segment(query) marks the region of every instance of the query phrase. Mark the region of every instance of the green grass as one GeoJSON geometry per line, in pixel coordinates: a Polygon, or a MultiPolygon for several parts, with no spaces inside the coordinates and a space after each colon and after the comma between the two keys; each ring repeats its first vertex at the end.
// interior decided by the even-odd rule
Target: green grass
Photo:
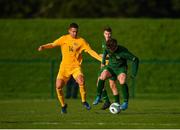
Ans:
{"type": "MultiPolygon", "coordinates": [[[[83,109],[79,100],[68,100],[68,115],[60,115],[60,111],[59,104],[56,100],[50,99],[51,95],[51,90],[56,87],[51,88],[51,63],[42,61],[43,60],[56,60],[53,73],[55,84],[55,78],[58,71],[61,54],[59,48],[38,52],[37,49],[39,45],[54,41],[60,36],[67,33],[67,26],[72,22],[77,22],[80,26],[79,34],[83,37],[90,43],[91,47],[99,53],[101,53],[101,42],[103,37],[102,30],[105,25],[111,26],[113,30],[113,36],[124,46],[125,46],[142,60],[150,60],[154,59],[161,60],[175,60],[179,61],[180,55],[179,51],[180,49],[180,19],[41,19],[19,20],[6,20],[0,19],[0,26],[0,100],[0,128],[180,128],[180,94],[180,74],[180,62],[172,64],[155,63],[140,64],[138,75],[136,79],[135,94],[135,99],[130,99],[130,105],[128,110],[117,115],[113,115],[106,111],[99,110],[101,105],[96,106],[89,112],[83,109]],[[40,62],[18,62],[23,59],[30,60],[35,60],[40,62]],[[16,60],[18,61],[2,62],[2,59],[16,60]]],[[[96,91],[96,82],[100,64],[87,54],[83,54],[84,58],[83,67],[87,91],[87,95],[88,101],[93,101],[96,91]]],[[[107,90],[111,100],[113,100],[112,94],[106,81],[107,90]]],[[[130,78],[128,76],[128,82],[131,95],[132,87],[130,78]]],[[[129,67],[129,74],[132,67],[129,67]]]]}
{"type": "MultiPolygon", "coordinates": [[[[2,59],[17,60],[28,59],[32,60],[36,59],[40,59],[56,60],[58,64],[55,65],[53,78],[55,79],[59,66],[59,62],[61,58],[61,54],[59,48],[52,49],[41,52],[37,52],[37,48],[41,45],[50,42],[52,42],[60,36],[67,33],[67,27],[72,22],[77,22],[80,26],[79,35],[85,38],[90,43],[91,47],[99,53],[101,53],[101,42],[103,38],[103,27],[107,25],[111,26],[113,30],[113,35],[119,42],[119,43],[126,47],[137,56],[138,56],[140,60],[149,60],[153,59],[162,60],[166,59],[169,60],[176,60],[180,61],[180,52],[179,54],[180,46],[180,20],[178,19],[50,19],[10,20],[5,20],[1,19],[0,22],[0,75],[0,96],[1,98],[28,97],[50,97],[50,87],[51,83],[50,78],[50,63],[44,62],[34,63],[30,62],[22,63],[14,62],[16,63],[1,62],[2,59]],[[41,90],[42,96],[38,94],[41,90]]],[[[136,93],[157,93],[161,92],[168,93],[180,93],[180,76],[178,73],[180,70],[180,64],[150,64],[140,64],[139,70],[136,82],[136,93]]],[[[83,66],[87,84],[89,88],[89,93],[94,93],[94,89],[96,84],[97,75],[99,68],[99,62],[96,61],[87,54],[83,53],[84,59],[83,66]],[[86,63],[87,59],[92,63],[86,63]]]]}
{"type": "Polygon", "coordinates": [[[169,100],[156,99],[152,100],[148,99],[138,99],[130,100],[129,109],[120,113],[121,114],[115,115],[111,114],[108,110],[100,110],[101,104],[92,107],[90,111],[85,110],[80,103],[80,99],[74,100],[73,99],[67,100],[68,106],[68,113],[65,115],[61,115],[59,106],[58,101],[54,100],[37,100],[8,100],[0,101],[0,128],[32,128],[58,128],[60,129],[65,128],[74,129],[87,128],[91,129],[98,128],[106,129],[111,128],[109,129],[134,128],[139,128],[143,129],[150,128],[164,128],[162,129],[180,128],[180,100],[175,100],[167,99],[169,100]]]}
{"type": "Polygon", "coordinates": [[[127,47],[142,59],[177,59],[180,55],[177,51],[180,47],[179,41],[180,27],[180,20],[178,19],[172,20],[174,19],[35,19],[33,20],[0,20],[0,38],[1,45],[0,52],[0,58],[17,59],[21,59],[44,58],[57,59],[58,49],[47,51],[41,53],[37,52],[38,46],[45,43],[52,42],[60,36],[67,33],[67,29],[68,25],[72,22],[77,22],[80,26],[79,35],[85,38],[96,51],[101,52],[101,41],[103,37],[103,27],[107,25],[111,26],[113,30],[113,35],[119,42],[121,44],[127,47]]]}

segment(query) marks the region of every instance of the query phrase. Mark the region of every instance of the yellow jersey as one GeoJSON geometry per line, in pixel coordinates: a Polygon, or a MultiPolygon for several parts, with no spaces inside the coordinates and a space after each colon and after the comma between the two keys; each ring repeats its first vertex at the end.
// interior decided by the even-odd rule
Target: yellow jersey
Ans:
{"type": "Polygon", "coordinates": [[[54,46],[60,46],[61,48],[62,56],[62,60],[61,65],[68,67],[74,67],[72,68],[80,66],[82,61],[82,54],[81,54],[83,50],[86,52],[91,53],[96,59],[101,60],[101,57],[98,57],[95,53],[91,48],[87,42],[82,38],[80,37],[75,38],[71,37],[69,34],[65,35],[64,35],[60,37],[60,38],[56,40],[52,43],[50,43],[54,46]]]}

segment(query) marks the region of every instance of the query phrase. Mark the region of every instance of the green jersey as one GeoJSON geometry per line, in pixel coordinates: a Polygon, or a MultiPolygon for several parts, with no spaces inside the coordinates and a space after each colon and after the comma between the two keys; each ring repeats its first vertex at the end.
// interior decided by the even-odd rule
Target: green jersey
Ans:
{"type": "Polygon", "coordinates": [[[125,48],[125,47],[118,45],[118,47],[116,51],[114,52],[112,52],[106,48],[103,53],[102,65],[103,63],[105,66],[105,59],[108,54],[109,56],[109,62],[108,66],[111,68],[117,69],[121,67],[127,66],[127,61],[129,61],[127,60],[132,61],[132,76],[134,76],[135,77],[137,73],[139,63],[139,59],[125,48]]]}
{"type": "Polygon", "coordinates": [[[106,49],[106,43],[105,38],[102,42],[102,54],[106,49]]]}

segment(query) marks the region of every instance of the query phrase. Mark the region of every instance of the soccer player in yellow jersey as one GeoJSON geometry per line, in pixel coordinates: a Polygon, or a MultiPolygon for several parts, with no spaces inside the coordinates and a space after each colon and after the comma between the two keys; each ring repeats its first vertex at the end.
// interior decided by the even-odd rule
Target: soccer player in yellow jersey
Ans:
{"type": "Polygon", "coordinates": [[[82,38],[77,36],[78,32],[78,25],[75,23],[71,23],[69,26],[68,30],[69,34],[61,36],[60,38],[56,40],[52,43],[44,44],[46,45],[42,45],[37,49],[40,51],[44,50],[45,49],[53,48],[59,46],[60,46],[62,54],[62,59],[56,81],[56,90],[58,98],[60,102],[62,108],[61,113],[67,113],[67,104],[65,103],[63,91],[63,87],[69,79],[71,75],[73,76],[76,81],[79,85],[80,89],[80,93],[83,106],[88,110],[92,109],[91,108],[89,104],[87,103],[86,98],[86,93],[84,81],[84,76],[81,69],[82,55],[82,51],[84,51],[88,53],[93,57],[100,61],[103,59],[93,50],[91,48],[87,42],[82,38]]]}

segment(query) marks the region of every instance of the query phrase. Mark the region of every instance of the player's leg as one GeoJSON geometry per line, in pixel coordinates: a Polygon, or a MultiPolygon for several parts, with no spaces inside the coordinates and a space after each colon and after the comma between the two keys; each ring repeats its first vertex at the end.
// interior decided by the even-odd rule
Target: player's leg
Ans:
{"type": "MultiPolygon", "coordinates": [[[[110,105],[111,104],[107,93],[105,85],[104,86],[102,91],[102,95],[100,97],[99,95],[97,96],[96,97],[94,101],[93,100],[93,105],[97,105],[100,101],[101,103],[101,98],[103,98],[104,102],[104,104],[102,108],[103,110],[107,109],[110,105]]],[[[98,90],[102,88],[99,88],[98,89],[98,85],[97,85],[97,91],[100,91],[98,90]]],[[[99,78],[98,80],[97,83],[98,84],[99,78]]]]}
{"type": "Polygon", "coordinates": [[[82,101],[84,107],[88,110],[92,109],[91,108],[89,104],[87,103],[86,98],[86,92],[84,78],[82,71],[81,73],[81,68],[76,68],[74,71],[73,76],[77,83],[78,83],[81,97],[81,101],[82,101]]]}
{"type": "Polygon", "coordinates": [[[102,92],[102,96],[105,102],[104,103],[102,107],[103,110],[108,109],[106,108],[110,108],[108,107],[112,104],[111,103],[108,96],[105,86],[105,84],[102,92]]]}
{"type": "Polygon", "coordinates": [[[84,81],[84,76],[83,75],[79,75],[76,79],[76,80],[79,85],[80,93],[81,97],[81,101],[82,101],[84,107],[88,110],[92,109],[91,108],[89,104],[87,103],[86,98],[86,91],[84,81]]]}
{"type": "Polygon", "coordinates": [[[67,109],[67,104],[65,104],[64,96],[63,91],[63,87],[65,83],[64,82],[62,79],[57,79],[56,82],[56,90],[59,102],[60,102],[62,109],[61,113],[64,114],[62,113],[67,113],[66,107],[67,109]]]}
{"type": "Polygon", "coordinates": [[[97,92],[96,97],[100,97],[99,98],[101,97],[105,82],[106,79],[112,76],[110,72],[108,71],[110,70],[104,69],[100,75],[98,79],[97,88],[97,92]]]}
{"type": "MultiPolygon", "coordinates": [[[[98,73],[98,77],[96,85],[98,87],[96,88],[97,92],[102,89],[106,87],[105,86],[104,84],[103,88],[99,88],[98,86],[99,78],[101,74],[105,68],[106,67],[104,67],[100,69],[98,73]]],[[[94,101],[93,100],[93,105],[96,105],[101,101],[102,95],[97,94],[94,101]]]]}
{"type": "Polygon", "coordinates": [[[109,81],[110,87],[114,96],[114,102],[119,103],[120,103],[119,96],[119,94],[116,83],[116,79],[115,81],[114,77],[112,81],[112,77],[109,81]]]}
{"type": "Polygon", "coordinates": [[[84,76],[83,75],[79,75],[76,79],[76,80],[79,85],[81,97],[82,102],[85,102],[86,100],[86,92],[84,82],[84,76]]]}
{"type": "Polygon", "coordinates": [[[123,104],[121,106],[122,110],[126,110],[128,107],[129,94],[128,87],[126,83],[126,79],[127,77],[126,73],[120,73],[118,76],[118,78],[119,82],[122,87],[123,98],[124,100],[123,104]]]}
{"type": "MultiPolygon", "coordinates": [[[[101,99],[102,95],[99,96],[98,94],[95,98],[94,102],[93,100],[93,105],[97,105],[100,101],[101,103],[101,99]]],[[[97,91],[101,88],[98,88],[99,77],[98,75],[98,79],[96,84],[97,88],[96,87],[97,91]]],[[[104,87],[102,88],[105,88],[105,84],[104,87]]],[[[99,74],[100,76],[100,73],[99,74]]]]}
{"type": "Polygon", "coordinates": [[[56,83],[56,90],[59,102],[60,102],[62,108],[61,112],[62,114],[67,113],[67,109],[66,111],[67,107],[67,103],[66,105],[64,98],[63,87],[67,82],[69,80],[70,76],[71,75],[67,74],[66,73],[65,67],[61,66],[57,76],[56,83]]]}
{"type": "Polygon", "coordinates": [[[104,99],[104,103],[101,109],[104,110],[108,108],[110,108],[108,107],[112,104],[111,103],[108,96],[105,86],[104,87],[102,93],[102,98],[104,99]]]}

